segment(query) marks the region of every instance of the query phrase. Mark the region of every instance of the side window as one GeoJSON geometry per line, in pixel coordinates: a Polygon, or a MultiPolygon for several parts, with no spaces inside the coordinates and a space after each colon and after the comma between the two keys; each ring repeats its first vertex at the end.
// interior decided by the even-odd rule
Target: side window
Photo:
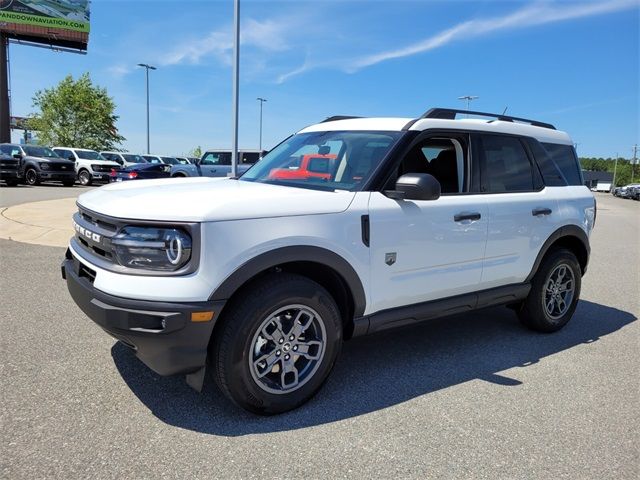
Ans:
{"type": "Polygon", "coordinates": [[[519,139],[512,137],[496,135],[482,135],[480,143],[481,152],[480,159],[481,191],[488,193],[498,193],[530,191],[534,190],[534,181],[531,163],[523,146],[519,139]]]}
{"type": "Polygon", "coordinates": [[[58,149],[54,150],[57,154],[63,158],[70,160],[75,161],[75,159],[72,152],[68,150],[62,149],[58,149]]]}
{"type": "Polygon", "coordinates": [[[410,173],[426,173],[432,175],[440,182],[442,195],[463,193],[466,189],[465,185],[466,177],[466,160],[465,155],[466,147],[459,139],[449,138],[429,138],[413,146],[403,159],[398,169],[397,176],[392,177],[393,182],[402,175],[410,173]]]}
{"type": "Polygon", "coordinates": [[[562,173],[566,180],[568,185],[583,185],[581,173],[575,152],[573,147],[569,145],[546,143],[542,143],[543,146],[557,167],[562,173]]]}
{"type": "Polygon", "coordinates": [[[246,164],[252,164],[256,163],[259,159],[260,155],[258,152],[244,152],[240,155],[242,155],[242,159],[241,163],[246,164]]]}
{"type": "Polygon", "coordinates": [[[231,165],[231,152],[206,152],[203,158],[202,157],[201,165],[231,165]]]}

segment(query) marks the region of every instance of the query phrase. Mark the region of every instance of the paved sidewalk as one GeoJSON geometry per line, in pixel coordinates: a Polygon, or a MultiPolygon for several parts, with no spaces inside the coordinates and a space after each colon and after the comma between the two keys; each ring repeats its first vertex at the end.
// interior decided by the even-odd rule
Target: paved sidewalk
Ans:
{"type": "Polygon", "coordinates": [[[26,243],[49,246],[65,247],[73,233],[71,217],[76,210],[76,197],[27,203],[0,209],[0,238],[26,243]]]}

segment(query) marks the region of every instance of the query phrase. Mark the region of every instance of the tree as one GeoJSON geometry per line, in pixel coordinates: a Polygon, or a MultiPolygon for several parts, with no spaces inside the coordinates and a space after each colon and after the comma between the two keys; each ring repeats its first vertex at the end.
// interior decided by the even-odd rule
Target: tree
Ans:
{"type": "Polygon", "coordinates": [[[193,149],[188,153],[188,157],[199,158],[203,157],[202,156],[202,151],[201,146],[197,146],[197,147],[193,149]]]}
{"type": "Polygon", "coordinates": [[[29,118],[29,128],[38,131],[38,139],[41,144],[101,150],[117,150],[117,146],[126,139],[118,134],[115,124],[119,117],[114,114],[115,104],[112,98],[108,96],[106,89],[93,84],[88,73],[84,73],[77,81],[70,74],[53,88],[37,91],[33,98],[33,107],[39,110],[29,118]]]}

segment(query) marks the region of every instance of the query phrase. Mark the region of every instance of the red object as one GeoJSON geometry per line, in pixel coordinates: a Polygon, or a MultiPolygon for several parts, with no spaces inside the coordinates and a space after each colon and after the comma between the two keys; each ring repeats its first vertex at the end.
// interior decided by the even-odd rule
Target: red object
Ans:
{"type": "Polygon", "coordinates": [[[133,171],[129,173],[128,176],[129,179],[133,179],[137,178],[138,174],[136,171],[133,171]]]}
{"type": "Polygon", "coordinates": [[[110,172],[110,176],[115,178],[117,176],[117,172],[113,167],[110,172]]]}
{"type": "Polygon", "coordinates": [[[299,168],[282,168],[272,169],[268,178],[277,179],[300,179],[317,178],[327,180],[331,179],[333,167],[332,162],[338,157],[334,154],[307,154],[302,157],[299,168]],[[327,162],[318,162],[313,160],[324,159],[327,162]]]}

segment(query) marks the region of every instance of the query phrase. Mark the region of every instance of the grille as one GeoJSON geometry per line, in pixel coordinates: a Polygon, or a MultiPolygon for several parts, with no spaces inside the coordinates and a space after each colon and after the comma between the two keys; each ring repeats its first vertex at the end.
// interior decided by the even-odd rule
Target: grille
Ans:
{"type": "Polygon", "coordinates": [[[49,170],[53,171],[64,172],[73,172],[74,170],[74,166],[73,162],[68,162],[64,163],[60,162],[52,162],[48,164],[49,166],[49,170]]]}
{"type": "Polygon", "coordinates": [[[19,161],[17,160],[2,160],[0,163],[1,168],[7,170],[17,170],[19,167],[19,161]]]}
{"type": "Polygon", "coordinates": [[[109,173],[113,170],[119,171],[122,168],[119,166],[114,166],[98,164],[92,164],[91,167],[94,172],[109,173]]]}

